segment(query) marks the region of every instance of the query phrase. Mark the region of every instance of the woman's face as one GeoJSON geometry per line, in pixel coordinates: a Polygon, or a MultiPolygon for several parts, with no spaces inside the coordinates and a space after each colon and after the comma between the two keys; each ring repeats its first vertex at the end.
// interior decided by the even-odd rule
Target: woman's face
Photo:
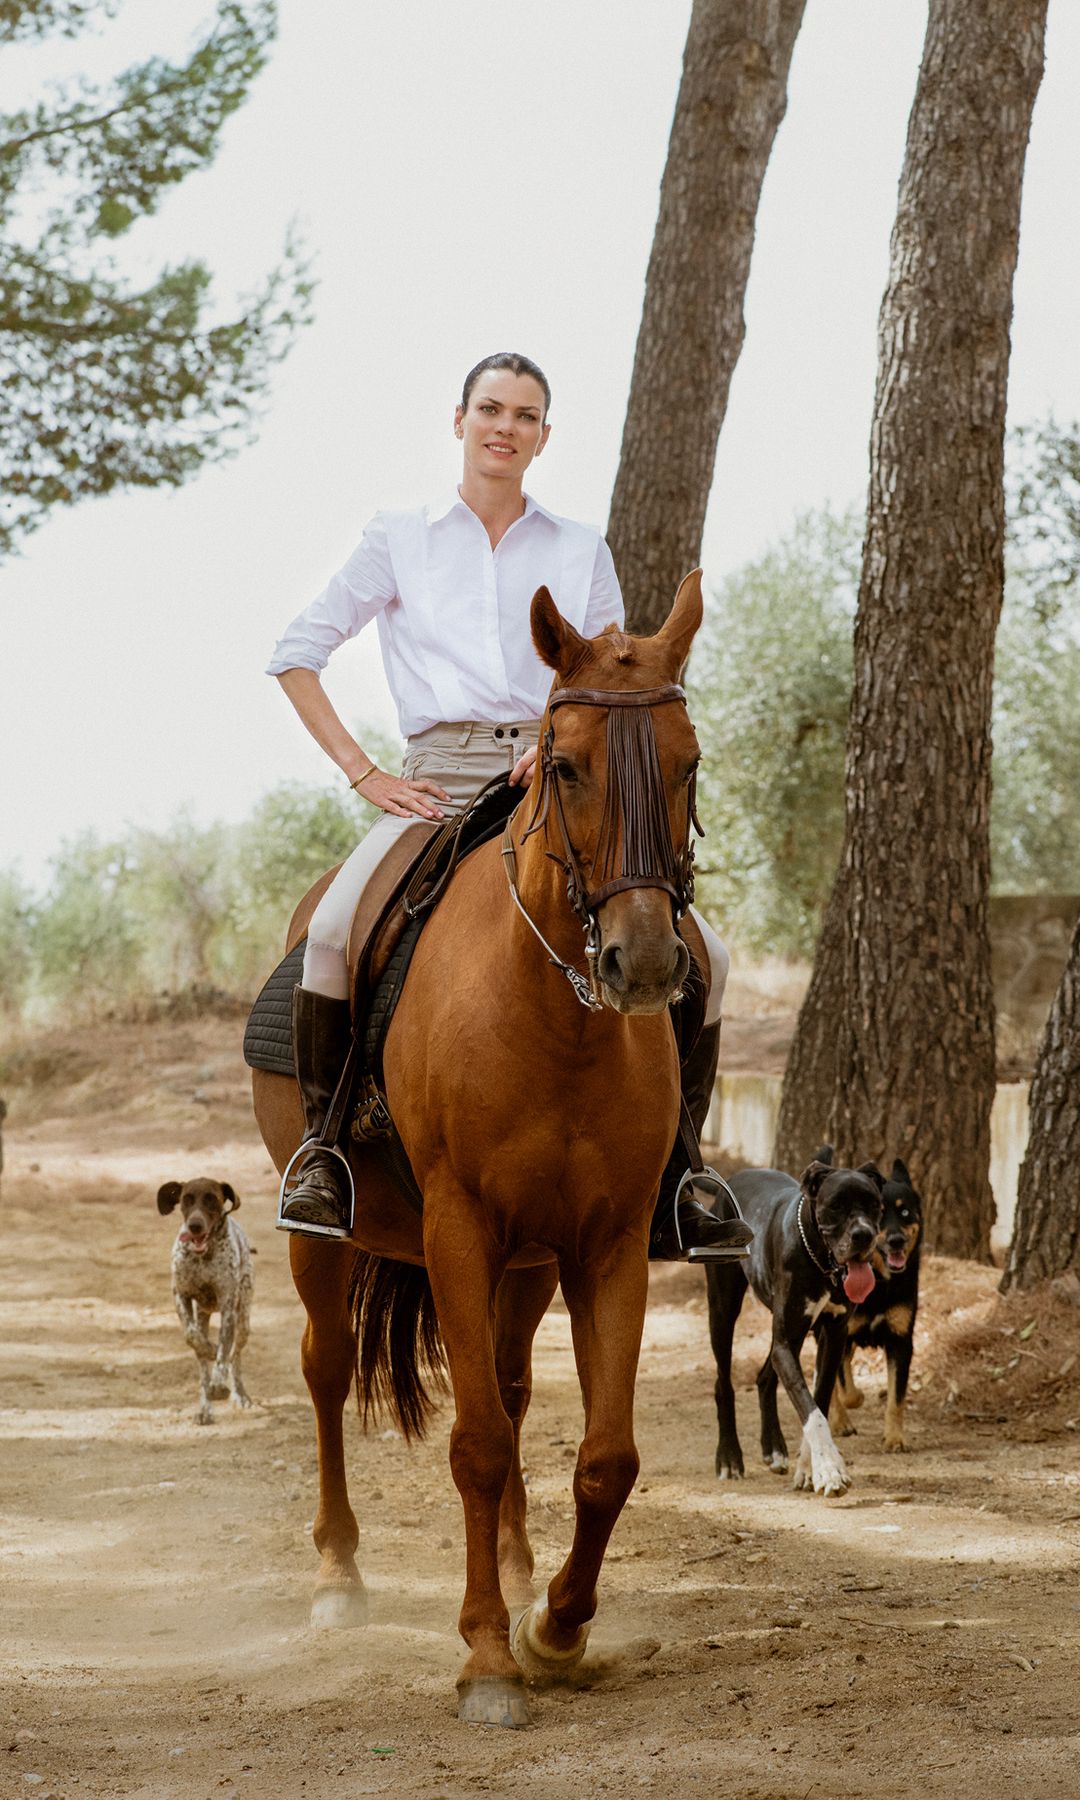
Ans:
{"type": "Polygon", "coordinates": [[[467,410],[458,405],[455,415],[455,434],[463,441],[465,469],[486,478],[520,479],[546,443],[551,428],[544,422],[544,393],[539,383],[530,375],[518,375],[507,369],[483,370],[470,392],[467,410]]]}

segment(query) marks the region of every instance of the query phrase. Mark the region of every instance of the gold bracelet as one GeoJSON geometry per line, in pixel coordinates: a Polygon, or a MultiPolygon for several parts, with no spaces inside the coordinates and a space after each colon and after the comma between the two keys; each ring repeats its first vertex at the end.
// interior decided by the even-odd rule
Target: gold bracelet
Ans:
{"type": "Polygon", "coordinates": [[[377,766],[373,762],[358,779],[350,783],[350,788],[354,791],[358,791],[364,781],[377,770],[377,766]]]}

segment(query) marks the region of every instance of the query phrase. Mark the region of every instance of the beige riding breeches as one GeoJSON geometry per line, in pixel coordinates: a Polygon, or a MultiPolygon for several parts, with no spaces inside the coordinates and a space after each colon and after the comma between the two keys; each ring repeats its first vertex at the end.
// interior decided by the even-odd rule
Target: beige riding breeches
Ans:
{"type": "MultiPolygon", "coordinates": [[[[460,813],[486,781],[509,771],[525,750],[538,744],[539,719],[498,724],[471,722],[441,724],[408,739],[401,775],[408,780],[429,780],[443,789],[450,799],[436,802],[447,817],[460,813]]],[[[356,906],[369,879],[397,837],[417,820],[415,815],[404,818],[382,812],[342,866],[316,908],[310,922],[301,985],[335,999],[348,998],[347,941],[356,906]]],[[[720,1019],[730,959],[724,944],[696,909],[693,910],[711,962],[711,988],[706,1023],[720,1019]]]]}

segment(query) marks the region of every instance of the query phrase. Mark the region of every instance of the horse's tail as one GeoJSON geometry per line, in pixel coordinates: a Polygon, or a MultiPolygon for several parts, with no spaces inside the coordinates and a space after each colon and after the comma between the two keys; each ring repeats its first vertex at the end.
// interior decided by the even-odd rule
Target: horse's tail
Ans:
{"type": "Polygon", "coordinates": [[[432,1389],[441,1394],[446,1388],[446,1357],[426,1268],[358,1251],[349,1282],[349,1309],[356,1336],[356,1387],[358,1404],[365,1429],[380,1413],[388,1413],[398,1423],[407,1442],[424,1438],[435,1400],[432,1389]]]}

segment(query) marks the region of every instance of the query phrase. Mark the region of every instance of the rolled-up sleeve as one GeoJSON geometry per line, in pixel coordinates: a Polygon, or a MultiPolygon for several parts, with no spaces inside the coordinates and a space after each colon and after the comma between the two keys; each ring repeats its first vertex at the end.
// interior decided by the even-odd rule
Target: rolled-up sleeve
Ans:
{"type": "Polygon", "coordinates": [[[288,625],[276,646],[265,673],[276,676],[291,668],[306,668],[321,674],[335,648],[357,634],[396,598],[396,584],[385,525],[381,515],[376,515],[366,528],[360,542],[343,567],[334,576],[324,591],[288,625]]]}
{"type": "Polygon", "coordinates": [[[623,600],[611,553],[606,540],[598,535],[597,548],[585,617],[582,630],[586,637],[596,637],[609,623],[623,628],[625,617],[623,600]]]}

